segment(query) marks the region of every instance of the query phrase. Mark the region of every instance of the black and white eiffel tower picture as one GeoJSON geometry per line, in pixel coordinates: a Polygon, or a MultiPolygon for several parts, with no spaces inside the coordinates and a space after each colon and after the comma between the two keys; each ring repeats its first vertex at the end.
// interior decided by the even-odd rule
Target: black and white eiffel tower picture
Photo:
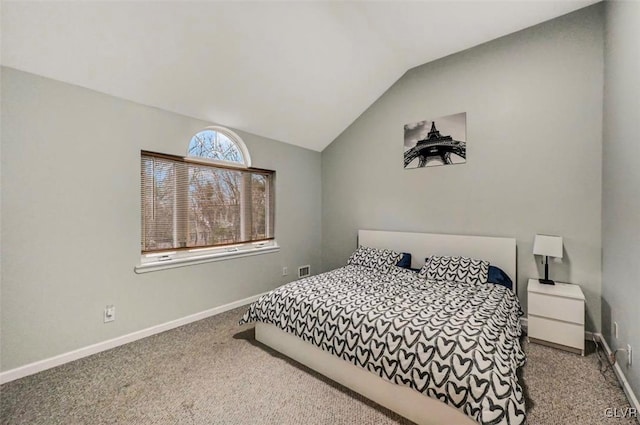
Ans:
{"type": "Polygon", "coordinates": [[[433,120],[427,120],[404,125],[404,168],[418,168],[441,165],[457,164],[466,162],[466,113],[457,114],[440,117],[433,120]]]}

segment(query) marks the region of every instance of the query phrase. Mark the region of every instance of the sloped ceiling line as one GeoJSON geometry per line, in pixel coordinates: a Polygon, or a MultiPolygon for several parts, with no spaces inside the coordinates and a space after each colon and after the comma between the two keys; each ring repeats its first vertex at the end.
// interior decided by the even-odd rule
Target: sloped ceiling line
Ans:
{"type": "Polygon", "coordinates": [[[113,2],[38,2],[4,1],[2,5],[2,65],[88,88],[140,103],[217,123],[320,152],[410,68],[448,55],[592,4],[594,0],[530,1],[476,1],[302,2],[197,2],[184,1],[152,2],[123,1],[113,2]]]}

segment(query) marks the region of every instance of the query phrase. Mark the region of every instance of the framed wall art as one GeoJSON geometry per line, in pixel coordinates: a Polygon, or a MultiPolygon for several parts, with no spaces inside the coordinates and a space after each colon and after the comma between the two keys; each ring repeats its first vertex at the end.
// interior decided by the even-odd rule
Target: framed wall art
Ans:
{"type": "Polygon", "coordinates": [[[406,169],[466,163],[466,112],[464,112],[404,125],[404,168],[406,169]]]}

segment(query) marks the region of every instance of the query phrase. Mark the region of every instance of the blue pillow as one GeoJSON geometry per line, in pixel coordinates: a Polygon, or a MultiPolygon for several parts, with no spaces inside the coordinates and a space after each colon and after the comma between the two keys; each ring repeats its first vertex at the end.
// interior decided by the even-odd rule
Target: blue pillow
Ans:
{"type": "Polygon", "coordinates": [[[412,257],[410,253],[402,253],[402,257],[398,263],[397,262],[396,266],[409,269],[411,266],[411,259],[412,257]]]}
{"type": "Polygon", "coordinates": [[[487,282],[493,283],[499,285],[504,286],[509,289],[512,289],[513,284],[511,279],[509,277],[503,270],[498,267],[489,265],[488,275],[487,282]]]}

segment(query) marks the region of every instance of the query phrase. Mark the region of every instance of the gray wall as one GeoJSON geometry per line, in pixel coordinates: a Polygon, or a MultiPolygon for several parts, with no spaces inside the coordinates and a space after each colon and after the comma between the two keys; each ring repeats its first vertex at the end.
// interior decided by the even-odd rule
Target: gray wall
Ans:
{"type": "Polygon", "coordinates": [[[285,282],[280,268],[309,264],[316,273],[320,269],[321,208],[321,154],[239,131],[250,151],[254,166],[276,170],[276,238],[283,249],[276,253],[136,275],[133,269],[140,259],[140,149],[184,155],[191,136],[209,123],[140,105],[71,85],[4,68],[2,74],[2,238],[1,369],[6,370],[251,296],[271,289],[285,282]],[[106,304],[116,305],[116,322],[102,323],[102,312],[106,304]]]}
{"type": "Polygon", "coordinates": [[[640,3],[636,2],[606,1],[606,40],[604,117],[602,234],[603,254],[602,303],[602,331],[611,348],[624,348],[630,343],[635,353],[634,366],[626,368],[625,354],[621,353],[619,357],[622,368],[635,393],[640,394],[640,318],[640,122],[640,3]],[[614,338],[612,334],[613,320],[619,324],[619,339],[614,338]]]}
{"type": "Polygon", "coordinates": [[[537,232],[564,236],[565,250],[562,264],[550,264],[551,278],[581,284],[587,298],[587,329],[598,330],[600,325],[601,249],[601,175],[603,72],[603,5],[597,5],[410,70],[322,153],[323,269],[329,269],[344,264],[355,245],[358,228],[516,237],[518,246],[518,280],[520,297],[526,306],[526,281],[542,272],[532,253],[533,238],[537,232]],[[467,164],[403,170],[403,124],[459,112],[467,112],[467,164]]]}

